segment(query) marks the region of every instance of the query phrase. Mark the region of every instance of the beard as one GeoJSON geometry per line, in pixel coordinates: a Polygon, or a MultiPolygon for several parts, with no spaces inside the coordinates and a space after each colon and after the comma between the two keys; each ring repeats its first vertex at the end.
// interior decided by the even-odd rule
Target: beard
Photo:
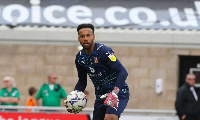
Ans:
{"type": "Polygon", "coordinates": [[[93,40],[89,45],[86,45],[82,44],[83,49],[88,50],[92,47],[93,43],[93,40]]]}

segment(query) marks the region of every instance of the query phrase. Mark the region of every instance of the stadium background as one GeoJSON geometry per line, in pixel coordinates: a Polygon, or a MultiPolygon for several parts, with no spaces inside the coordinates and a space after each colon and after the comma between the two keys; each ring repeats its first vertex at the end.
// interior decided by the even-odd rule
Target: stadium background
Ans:
{"type": "MultiPolygon", "coordinates": [[[[110,25],[108,23],[101,27],[96,28],[96,42],[99,42],[109,46],[113,49],[116,55],[128,71],[129,75],[126,82],[129,84],[131,96],[127,108],[132,109],[143,109],[166,110],[174,110],[174,103],[177,90],[182,80],[179,79],[180,67],[180,56],[200,56],[199,41],[200,36],[199,29],[199,24],[197,27],[190,25],[180,26],[173,24],[169,26],[158,26],[157,22],[153,25],[145,26],[139,25],[133,26],[135,25],[110,25]],[[160,78],[163,79],[163,93],[158,95],[155,91],[156,85],[156,79],[160,78]]],[[[72,26],[64,25],[54,25],[50,24],[46,25],[40,24],[34,24],[29,21],[22,23],[10,23],[3,20],[0,27],[0,79],[7,75],[11,75],[16,79],[17,85],[21,95],[19,105],[24,106],[28,96],[27,88],[34,86],[39,89],[41,85],[45,83],[48,74],[53,73],[58,74],[58,81],[65,89],[67,93],[72,91],[78,79],[76,69],[74,63],[75,56],[79,50],[79,44],[77,40],[77,35],[76,28],[77,24],[73,23],[72,26]]],[[[188,7],[193,8],[198,25],[199,23],[198,9],[194,7],[194,1],[190,0],[186,0],[179,6],[179,2],[173,2],[171,0],[166,1],[168,9],[172,5],[180,9],[182,15],[184,9],[188,7]]],[[[90,92],[90,97],[87,106],[92,108],[95,99],[93,86],[91,82],[88,82],[87,90],[90,92]]],[[[156,7],[152,4],[159,1],[154,0],[151,2],[143,1],[144,6],[156,7]]],[[[117,5],[122,3],[120,1],[112,3],[114,1],[106,1],[111,5],[117,5]]],[[[130,3],[138,3],[132,6],[137,6],[140,2],[136,0],[130,3]]],[[[83,2],[83,3],[90,6],[90,1],[83,2]]],[[[2,88],[4,84],[0,84],[0,88],[2,88]]],[[[167,9],[163,12],[161,8],[162,13],[166,13],[167,9]]],[[[106,4],[105,0],[102,4],[106,4]]]]}
{"type": "MultiPolygon", "coordinates": [[[[178,86],[179,56],[182,55],[189,55],[196,56],[200,55],[200,49],[194,48],[198,42],[199,33],[195,32],[185,31],[184,33],[179,31],[173,32],[161,31],[149,31],[144,30],[134,31],[128,33],[123,30],[110,30],[110,33],[96,29],[97,42],[102,42],[109,45],[114,50],[116,55],[128,71],[129,75],[127,81],[130,87],[131,97],[128,108],[141,109],[174,109],[174,105],[175,97],[178,86]],[[180,37],[182,42],[187,41],[188,38],[193,38],[194,45],[182,45],[182,48],[168,47],[162,41],[169,40],[171,35],[173,37],[172,41],[180,37]],[[104,39],[111,40],[118,37],[118,41],[124,41],[124,35],[128,38],[140,38],[140,40],[147,40],[152,39],[151,42],[145,42],[138,45],[137,40],[132,40],[132,45],[120,44],[116,42],[109,43],[105,43],[104,39]],[[164,81],[164,87],[163,94],[159,95],[155,93],[156,78],[162,78],[164,81]],[[160,38],[160,45],[152,45],[153,39],[160,38]],[[189,46],[192,48],[184,48],[189,46]]],[[[21,94],[20,105],[25,105],[26,98],[28,97],[28,88],[32,86],[39,88],[46,82],[48,74],[53,73],[58,74],[58,81],[65,88],[68,93],[73,90],[78,78],[74,62],[75,56],[79,50],[78,49],[77,34],[75,28],[68,29],[62,28],[62,30],[47,28],[23,28],[23,30],[16,28],[11,31],[9,27],[4,30],[2,26],[0,30],[1,37],[2,40],[8,39],[15,40],[16,43],[22,41],[27,40],[23,43],[17,44],[10,44],[7,40],[7,44],[1,44],[0,50],[1,56],[0,62],[1,66],[0,73],[2,78],[6,75],[12,75],[17,80],[17,88],[19,89],[21,94]],[[57,45],[50,45],[48,42],[49,39],[56,39],[63,40],[62,43],[56,40],[52,43],[57,45]],[[30,38],[36,42],[28,41],[30,34],[35,34],[30,38]],[[47,43],[40,43],[45,36],[47,43]],[[4,35],[8,38],[2,38],[4,35]],[[70,43],[74,41],[74,45],[70,43]]],[[[94,88],[92,82],[88,81],[87,89],[90,93],[91,98],[88,103],[88,107],[92,107],[94,100],[94,88]]],[[[171,42],[171,46],[178,43],[171,42]]],[[[3,87],[1,83],[0,87],[3,87]]]]}

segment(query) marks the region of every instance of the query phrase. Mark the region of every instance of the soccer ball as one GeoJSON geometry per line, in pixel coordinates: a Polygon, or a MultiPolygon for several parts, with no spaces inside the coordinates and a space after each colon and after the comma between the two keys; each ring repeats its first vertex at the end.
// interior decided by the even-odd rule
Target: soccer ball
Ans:
{"type": "Polygon", "coordinates": [[[68,109],[74,109],[80,111],[85,107],[87,103],[87,99],[85,94],[83,92],[79,91],[73,91],[67,96],[66,105],[68,109]]]}

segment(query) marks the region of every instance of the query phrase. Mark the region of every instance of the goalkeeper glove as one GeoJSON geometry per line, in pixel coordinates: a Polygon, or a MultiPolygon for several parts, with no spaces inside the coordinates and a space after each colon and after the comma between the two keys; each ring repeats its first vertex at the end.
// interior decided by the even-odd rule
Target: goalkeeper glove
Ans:
{"type": "Polygon", "coordinates": [[[104,95],[103,95],[100,97],[101,99],[106,98],[104,102],[104,104],[110,106],[112,108],[116,109],[117,110],[119,102],[118,96],[119,90],[119,88],[117,87],[115,87],[112,92],[108,93],[107,93],[104,95]]]}

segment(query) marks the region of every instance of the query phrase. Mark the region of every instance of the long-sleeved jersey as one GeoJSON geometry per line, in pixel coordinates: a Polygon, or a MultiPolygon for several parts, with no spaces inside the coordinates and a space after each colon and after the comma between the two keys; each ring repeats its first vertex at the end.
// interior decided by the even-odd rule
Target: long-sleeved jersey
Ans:
{"type": "Polygon", "coordinates": [[[78,74],[79,79],[77,85],[76,83],[75,90],[77,90],[84,91],[87,85],[87,74],[88,74],[94,85],[95,89],[95,94],[98,100],[102,94],[108,93],[112,91],[114,87],[118,87],[121,91],[125,93],[128,92],[128,86],[125,82],[126,78],[127,78],[128,74],[126,70],[114,54],[114,53],[111,48],[108,47],[103,44],[95,43],[95,46],[93,51],[88,55],[86,54],[84,50],[81,50],[76,56],[76,58],[75,62],[78,74]]]}

